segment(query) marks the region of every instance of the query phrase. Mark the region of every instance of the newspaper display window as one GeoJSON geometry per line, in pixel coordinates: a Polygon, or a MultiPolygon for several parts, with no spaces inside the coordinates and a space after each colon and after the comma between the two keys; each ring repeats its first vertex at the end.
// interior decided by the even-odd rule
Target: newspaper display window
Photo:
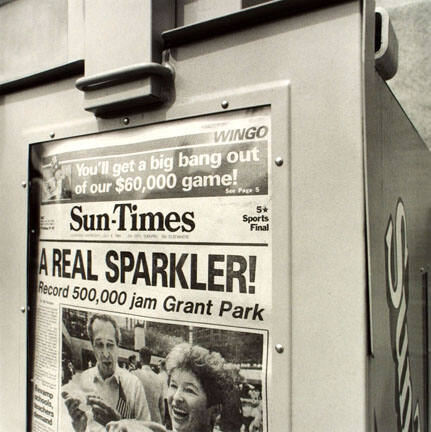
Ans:
{"type": "Polygon", "coordinates": [[[33,360],[29,413],[32,431],[196,431],[267,431],[268,341],[272,325],[270,319],[272,307],[271,190],[270,178],[271,132],[269,108],[252,109],[175,121],[116,132],[79,137],[32,145],[30,152],[30,203],[29,294],[35,310],[29,338],[33,360]]]}

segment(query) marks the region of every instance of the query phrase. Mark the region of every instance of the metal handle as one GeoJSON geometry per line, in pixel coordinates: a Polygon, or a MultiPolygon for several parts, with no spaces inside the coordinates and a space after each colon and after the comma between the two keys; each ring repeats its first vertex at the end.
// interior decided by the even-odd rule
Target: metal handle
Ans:
{"type": "Polygon", "coordinates": [[[174,70],[170,64],[162,65],[158,63],[151,62],[147,63],[142,63],[129,66],[126,67],[105,72],[88,77],[84,77],[77,80],[75,84],[76,88],[82,91],[91,91],[110,86],[150,76],[157,76],[167,80],[173,80],[175,75],[174,70]]]}

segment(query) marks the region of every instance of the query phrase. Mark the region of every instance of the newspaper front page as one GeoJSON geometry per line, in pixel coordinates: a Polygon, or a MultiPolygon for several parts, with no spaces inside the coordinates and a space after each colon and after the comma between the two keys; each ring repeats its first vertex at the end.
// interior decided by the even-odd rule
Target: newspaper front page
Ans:
{"type": "Polygon", "coordinates": [[[271,129],[269,110],[263,108],[183,120],[133,129],[32,145],[31,149],[32,215],[30,289],[36,300],[32,400],[32,431],[54,431],[157,430],[156,423],[164,430],[200,432],[204,430],[254,432],[267,430],[266,406],[267,350],[272,305],[271,284],[271,235],[270,144],[271,129]],[[153,381],[149,387],[139,378],[141,370],[146,370],[153,381]],[[197,408],[199,397],[206,401],[201,411],[197,408]],[[157,381],[161,383],[161,396],[156,394],[157,381]],[[192,360],[179,362],[188,352],[192,360]],[[193,401],[187,385],[193,385],[193,401]],[[150,351],[149,361],[143,354],[150,351]]]}

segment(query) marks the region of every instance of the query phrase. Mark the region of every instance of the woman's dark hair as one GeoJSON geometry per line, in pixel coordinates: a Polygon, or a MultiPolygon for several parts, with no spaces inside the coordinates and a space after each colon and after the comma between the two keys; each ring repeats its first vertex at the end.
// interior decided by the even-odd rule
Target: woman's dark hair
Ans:
{"type": "Polygon", "coordinates": [[[219,423],[222,427],[223,432],[238,432],[242,423],[242,418],[241,405],[239,397],[239,390],[236,385],[232,371],[227,365],[224,359],[219,353],[210,351],[200,346],[186,343],[182,343],[175,346],[168,355],[166,359],[166,366],[169,377],[171,376],[174,370],[178,369],[192,372],[200,382],[207,398],[207,403],[208,407],[219,404],[221,405],[221,415],[219,423]]]}

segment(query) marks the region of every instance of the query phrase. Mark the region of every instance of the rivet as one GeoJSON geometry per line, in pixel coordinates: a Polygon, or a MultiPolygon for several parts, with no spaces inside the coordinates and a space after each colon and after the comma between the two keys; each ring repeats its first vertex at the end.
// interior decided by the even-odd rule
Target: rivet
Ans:
{"type": "Polygon", "coordinates": [[[421,273],[424,273],[425,272],[425,268],[423,267],[421,267],[420,270],[421,273]]]}
{"type": "Polygon", "coordinates": [[[49,136],[51,137],[49,138],[54,138],[55,136],[55,132],[51,131],[53,132],[50,132],[49,136]]]}
{"type": "Polygon", "coordinates": [[[21,184],[22,188],[24,188],[24,190],[27,186],[27,182],[23,181],[21,184]]]}
{"type": "Polygon", "coordinates": [[[25,313],[26,311],[26,307],[25,306],[21,306],[21,308],[20,309],[22,313],[25,313]]]}
{"type": "Polygon", "coordinates": [[[31,229],[31,233],[34,234],[36,233],[35,229],[31,229]]]}
{"type": "Polygon", "coordinates": [[[122,121],[124,125],[128,125],[130,121],[130,119],[128,117],[124,117],[122,121]]]}
{"type": "Polygon", "coordinates": [[[223,100],[221,103],[221,105],[223,109],[227,109],[229,105],[229,102],[227,100],[223,100]]]}
{"type": "Polygon", "coordinates": [[[280,344],[276,344],[275,347],[275,351],[276,349],[277,353],[281,353],[280,354],[284,352],[284,347],[280,344]]]}
{"type": "Polygon", "coordinates": [[[283,160],[281,157],[277,157],[276,156],[275,161],[276,166],[282,166],[284,161],[283,160]]]}

